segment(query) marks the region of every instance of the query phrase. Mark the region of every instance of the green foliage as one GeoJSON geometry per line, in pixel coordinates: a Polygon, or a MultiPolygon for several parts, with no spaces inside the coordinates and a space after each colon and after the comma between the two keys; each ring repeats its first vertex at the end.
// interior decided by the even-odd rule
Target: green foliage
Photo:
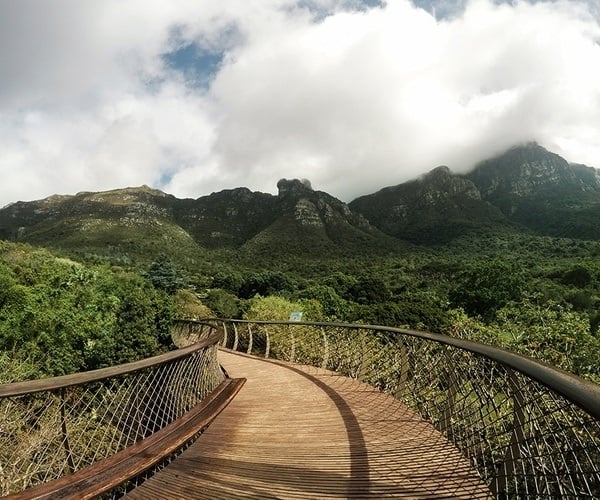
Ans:
{"type": "Polygon", "coordinates": [[[238,291],[240,298],[249,299],[257,295],[265,296],[293,290],[293,284],[290,278],[286,274],[279,272],[267,271],[263,271],[249,274],[245,277],[238,291]]]}
{"type": "Polygon", "coordinates": [[[173,303],[164,291],[157,290],[141,277],[117,269],[113,271],[105,267],[89,268],[68,259],[58,259],[46,252],[19,245],[1,244],[0,249],[0,282],[2,286],[0,294],[0,350],[10,353],[15,359],[24,357],[37,368],[39,375],[58,375],[102,367],[150,356],[172,347],[170,336],[170,325],[174,312],[173,303]]]}
{"type": "Polygon", "coordinates": [[[456,306],[464,308],[468,313],[478,315],[485,318],[492,318],[497,310],[512,300],[518,300],[525,288],[525,276],[522,270],[517,266],[498,259],[488,261],[481,261],[459,274],[450,293],[450,300],[456,306]]]}
{"type": "Polygon", "coordinates": [[[16,356],[12,353],[6,352],[0,352],[0,384],[4,384],[39,378],[43,376],[38,367],[28,359],[21,356],[16,356]]]}
{"type": "Polygon", "coordinates": [[[218,271],[214,276],[212,280],[211,287],[212,288],[225,290],[235,294],[237,294],[244,283],[244,278],[240,272],[232,271],[228,272],[218,271]]]}
{"type": "Polygon", "coordinates": [[[498,311],[498,319],[495,325],[503,338],[503,344],[510,349],[544,360],[556,366],[580,375],[590,375],[600,380],[600,340],[590,333],[589,317],[574,311],[569,307],[553,302],[538,302],[535,297],[526,297],[522,302],[510,304],[498,311]]]}
{"type": "Polygon", "coordinates": [[[565,272],[562,276],[562,281],[564,284],[571,285],[581,288],[588,286],[592,280],[592,275],[590,271],[586,268],[581,266],[577,266],[565,272]]]}
{"type": "Polygon", "coordinates": [[[371,304],[384,302],[390,299],[391,295],[391,292],[384,280],[377,276],[369,275],[360,277],[357,281],[351,288],[349,292],[354,301],[360,304],[371,304]]]}
{"type": "Polygon", "coordinates": [[[194,293],[189,290],[180,290],[173,298],[175,303],[176,311],[176,318],[181,319],[198,320],[200,319],[211,318],[215,316],[215,312],[205,305],[194,293]]]}
{"type": "Polygon", "coordinates": [[[382,302],[372,305],[365,305],[357,304],[353,306],[351,320],[355,322],[396,327],[402,327],[435,332],[441,332],[446,330],[450,323],[446,303],[433,292],[426,292],[418,291],[414,293],[406,293],[397,297],[395,301],[382,302]]]}
{"type": "Polygon", "coordinates": [[[241,313],[241,303],[237,296],[223,289],[211,289],[208,293],[204,301],[209,308],[219,317],[233,319],[239,318],[241,313]]]}
{"type": "Polygon", "coordinates": [[[160,254],[157,258],[151,265],[146,275],[155,288],[162,290],[172,295],[186,286],[187,281],[182,272],[178,269],[171,258],[164,254],[160,254]]]}
{"type": "Polygon", "coordinates": [[[332,320],[344,318],[347,314],[348,308],[348,303],[346,300],[339,296],[335,289],[330,286],[324,285],[313,285],[305,289],[298,293],[298,297],[302,299],[311,299],[317,301],[320,305],[322,307],[323,313],[328,319],[332,320]]]}
{"type": "MultiPolygon", "coordinates": [[[[249,301],[249,306],[247,310],[244,314],[244,319],[255,320],[288,321],[291,312],[298,311],[304,311],[307,302],[293,302],[282,297],[276,296],[269,296],[265,297],[257,296],[249,301]]],[[[303,316],[303,320],[311,320],[310,311],[307,315],[306,311],[303,316]]]]}

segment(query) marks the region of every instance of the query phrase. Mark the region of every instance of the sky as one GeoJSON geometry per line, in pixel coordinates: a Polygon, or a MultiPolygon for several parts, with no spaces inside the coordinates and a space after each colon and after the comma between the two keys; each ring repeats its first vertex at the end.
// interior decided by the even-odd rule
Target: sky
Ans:
{"type": "Polygon", "coordinates": [[[7,0],[0,3],[0,205],[52,195],[148,185],[179,197],[197,198],[213,192],[242,186],[274,194],[279,178],[307,178],[314,187],[346,201],[414,178],[443,163],[458,173],[519,143],[534,141],[574,162],[600,167],[600,0],[220,0],[52,0],[7,0]]]}

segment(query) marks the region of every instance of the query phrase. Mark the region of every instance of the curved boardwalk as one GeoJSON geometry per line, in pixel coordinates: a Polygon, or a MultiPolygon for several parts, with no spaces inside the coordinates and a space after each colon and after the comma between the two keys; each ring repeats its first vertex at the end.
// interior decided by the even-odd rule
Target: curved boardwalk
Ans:
{"type": "Polygon", "coordinates": [[[168,498],[194,499],[201,498],[374,498],[391,497],[416,498],[488,498],[490,494],[464,457],[431,426],[398,401],[362,383],[322,370],[255,358],[242,354],[220,351],[220,362],[232,377],[247,377],[247,382],[238,395],[196,442],[165,468],[127,495],[131,499],[168,498]]]}

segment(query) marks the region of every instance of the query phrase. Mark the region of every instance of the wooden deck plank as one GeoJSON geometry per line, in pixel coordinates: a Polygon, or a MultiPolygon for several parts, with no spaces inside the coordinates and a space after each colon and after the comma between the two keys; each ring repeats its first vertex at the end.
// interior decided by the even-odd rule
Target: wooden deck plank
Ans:
{"type": "Polygon", "coordinates": [[[466,460],[440,433],[401,403],[365,384],[311,367],[302,367],[221,351],[219,360],[232,377],[247,377],[246,385],[197,442],[164,469],[127,495],[130,499],[170,498],[383,498],[387,497],[420,498],[488,498],[490,493],[466,460]]]}

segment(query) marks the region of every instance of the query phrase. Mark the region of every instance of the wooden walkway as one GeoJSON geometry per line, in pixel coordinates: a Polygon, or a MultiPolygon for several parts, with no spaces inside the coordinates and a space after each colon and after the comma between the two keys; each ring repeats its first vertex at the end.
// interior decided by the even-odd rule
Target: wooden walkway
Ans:
{"type": "Polygon", "coordinates": [[[302,367],[221,350],[220,361],[231,377],[244,377],[248,379],[241,391],[198,440],[169,465],[126,496],[131,499],[330,498],[490,498],[490,493],[466,460],[439,432],[398,401],[362,383],[311,367],[302,367]]]}

